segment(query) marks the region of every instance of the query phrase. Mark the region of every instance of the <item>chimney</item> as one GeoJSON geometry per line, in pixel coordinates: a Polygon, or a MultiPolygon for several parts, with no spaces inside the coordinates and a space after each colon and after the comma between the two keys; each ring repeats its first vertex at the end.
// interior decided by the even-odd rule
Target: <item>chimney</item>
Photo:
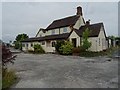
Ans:
{"type": "Polygon", "coordinates": [[[77,8],[77,12],[76,15],[82,15],[80,16],[84,15],[82,13],[82,7],[78,6],[77,8]]]}
{"type": "Polygon", "coordinates": [[[87,22],[86,20],[86,25],[90,25],[90,18],[87,22]]]}

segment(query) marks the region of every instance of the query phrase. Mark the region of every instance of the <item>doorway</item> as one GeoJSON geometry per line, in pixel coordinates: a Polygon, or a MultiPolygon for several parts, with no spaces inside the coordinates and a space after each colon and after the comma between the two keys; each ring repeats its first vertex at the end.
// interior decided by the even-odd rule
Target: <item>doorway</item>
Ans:
{"type": "Polygon", "coordinates": [[[74,47],[76,47],[76,38],[73,38],[72,41],[74,47]]]}

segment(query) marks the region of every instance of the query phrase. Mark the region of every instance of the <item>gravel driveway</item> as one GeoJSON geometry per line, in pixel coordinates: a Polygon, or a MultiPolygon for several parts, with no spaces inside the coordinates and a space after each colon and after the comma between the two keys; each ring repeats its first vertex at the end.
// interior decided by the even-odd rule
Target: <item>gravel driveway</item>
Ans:
{"type": "Polygon", "coordinates": [[[17,74],[19,78],[18,83],[17,83],[11,88],[117,88],[118,86],[118,60],[105,57],[101,57],[87,58],[76,56],[64,56],[52,54],[47,54],[37,55],[20,53],[17,57],[14,65],[10,65],[11,69],[17,70],[16,71],[16,75],[17,74]]]}

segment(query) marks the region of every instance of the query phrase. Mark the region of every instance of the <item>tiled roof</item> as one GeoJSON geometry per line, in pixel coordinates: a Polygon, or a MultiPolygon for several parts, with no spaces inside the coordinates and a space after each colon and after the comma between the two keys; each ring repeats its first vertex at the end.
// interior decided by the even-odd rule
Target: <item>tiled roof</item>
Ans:
{"type": "Polygon", "coordinates": [[[70,34],[71,33],[65,33],[63,34],[51,35],[42,37],[38,37],[30,38],[24,40],[21,42],[29,42],[38,41],[51,40],[56,40],[63,39],[67,39],[70,34]]]}
{"type": "Polygon", "coordinates": [[[72,25],[74,25],[80,16],[79,15],[75,15],[73,16],[72,16],[61,19],[56,20],[51,23],[46,29],[47,30],[58,28],[64,27],[72,25]]]}
{"type": "Polygon", "coordinates": [[[90,31],[90,33],[89,37],[97,37],[99,34],[101,27],[102,25],[103,27],[103,23],[95,23],[97,24],[85,25],[80,27],[78,31],[77,29],[74,30],[81,38],[83,33],[86,29],[87,27],[90,31]]]}

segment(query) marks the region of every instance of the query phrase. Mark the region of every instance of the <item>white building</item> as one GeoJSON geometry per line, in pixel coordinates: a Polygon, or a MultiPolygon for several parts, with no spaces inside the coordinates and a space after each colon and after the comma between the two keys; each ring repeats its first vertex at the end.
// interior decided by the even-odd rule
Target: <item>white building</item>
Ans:
{"type": "Polygon", "coordinates": [[[53,21],[46,29],[40,29],[36,35],[35,37],[26,39],[27,40],[22,41],[22,46],[23,44],[22,49],[23,51],[34,50],[33,46],[35,45],[33,44],[40,44],[43,48],[45,51],[46,52],[55,52],[55,49],[54,44],[55,44],[57,40],[70,40],[74,45],[74,47],[81,46],[82,38],[82,34],[85,30],[87,27],[90,31],[89,40],[92,44],[90,48],[88,49],[91,51],[102,51],[107,49],[108,48],[106,35],[103,23],[90,24],[90,21],[85,22],[84,17],[83,19],[82,8],[80,7],[81,6],[77,7],[77,11],[76,15],[67,17],[53,21]]]}

